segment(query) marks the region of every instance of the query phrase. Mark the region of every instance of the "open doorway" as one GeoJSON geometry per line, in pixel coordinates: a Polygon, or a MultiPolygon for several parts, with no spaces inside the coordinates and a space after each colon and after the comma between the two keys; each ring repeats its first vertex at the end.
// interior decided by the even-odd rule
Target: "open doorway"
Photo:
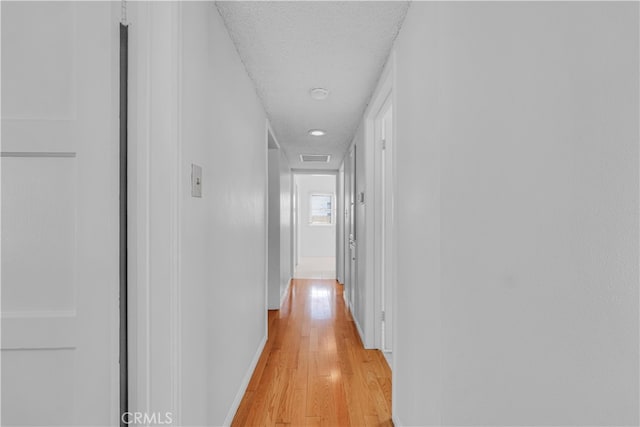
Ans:
{"type": "Polygon", "coordinates": [[[292,208],[291,203],[292,177],[287,158],[277,141],[270,127],[267,123],[267,184],[268,188],[267,201],[268,210],[267,215],[267,300],[267,307],[270,311],[279,309],[290,285],[292,262],[291,252],[292,248],[291,218],[292,208]]]}
{"type": "Polygon", "coordinates": [[[295,258],[297,262],[294,278],[309,278],[336,279],[336,226],[337,222],[336,197],[336,174],[295,174],[294,179],[296,205],[295,234],[297,241],[295,245],[296,251],[295,258]]]}

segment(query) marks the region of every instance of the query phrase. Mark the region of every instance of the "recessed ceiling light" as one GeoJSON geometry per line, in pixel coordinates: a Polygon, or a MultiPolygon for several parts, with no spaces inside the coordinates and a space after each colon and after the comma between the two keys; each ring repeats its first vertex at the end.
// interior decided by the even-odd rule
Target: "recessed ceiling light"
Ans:
{"type": "Polygon", "coordinates": [[[320,100],[324,100],[328,97],[329,93],[328,89],[322,88],[314,88],[310,90],[310,94],[313,99],[320,100]]]}
{"type": "Polygon", "coordinates": [[[326,131],[319,129],[312,129],[308,131],[309,134],[313,136],[322,136],[326,135],[326,131]]]}

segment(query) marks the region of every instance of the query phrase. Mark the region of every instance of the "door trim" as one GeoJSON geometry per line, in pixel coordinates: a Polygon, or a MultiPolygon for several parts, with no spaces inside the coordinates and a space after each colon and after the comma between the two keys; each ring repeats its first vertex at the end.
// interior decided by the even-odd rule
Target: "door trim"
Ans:
{"type": "MultiPolygon", "coordinates": [[[[365,274],[368,279],[364,281],[367,295],[364,327],[367,340],[365,344],[368,348],[376,348],[381,349],[381,327],[382,323],[381,286],[378,268],[380,257],[380,195],[379,183],[380,173],[378,142],[376,141],[375,122],[378,115],[387,100],[391,99],[391,105],[395,104],[394,96],[395,68],[395,52],[392,51],[382,73],[365,114],[365,170],[365,188],[369,189],[365,209],[366,225],[365,229],[366,239],[366,259],[359,257],[359,262],[365,262],[365,274]]],[[[392,131],[395,132],[395,117],[394,113],[392,131]]],[[[392,314],[396,311],[392,309],[392,314]]]]}
{"type": "Polygon", "coordinates": [[[155,411],[171,412],[174,425],[182,425],[182,410],[181,341],[182,343],[180,272],[182,259],[180,255],[181,233],[180,185],[187,168],[183,167],[181,134],[182,28],[182,5],[178,2],[134,2],[128,4],[129,38],[129,142],[128,209],[128,273],[129,277],[128,352],[129,412],[151,413],[155,411]]]}
{"type": "Polygon", "coordinates": [[[128,177],[127,173],[128,163],[128,51],[128,26],[120,23],[120,49],[119,78],[119,383],[120,411],[119,420],[121,427],[127,426],[123,420],[123,416],[128,410],[128,281],[128,177]]]}

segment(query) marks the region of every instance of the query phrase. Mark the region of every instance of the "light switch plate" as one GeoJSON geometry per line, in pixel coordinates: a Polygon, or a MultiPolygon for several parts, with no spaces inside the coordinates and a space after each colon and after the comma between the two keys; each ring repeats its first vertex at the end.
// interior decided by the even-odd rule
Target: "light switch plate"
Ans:
{"type": "Polygon", "coordinates": [[[192,197],[197,197],[202,198],[202,170],[201,166],[192,163],[191,176],[191,193],[192,197]]]}

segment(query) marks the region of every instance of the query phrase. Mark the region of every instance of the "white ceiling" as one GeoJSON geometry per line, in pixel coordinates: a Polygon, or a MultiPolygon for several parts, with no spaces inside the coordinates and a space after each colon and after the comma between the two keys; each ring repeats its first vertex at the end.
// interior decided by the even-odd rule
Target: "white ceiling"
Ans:
{"type": "Polygon", "coordinates": [[[277,140],[286,153],[292,168],[313,168],[338,169],[375,86],[406,13],[408,1],[217,1],[217,7],[262,100],[277,140]],[[299,154],[331,154],[331,161],[324,164],[300,163],[299,154]],[[316,86],[329,89],[329,97],[323,101],[313,100],[308,92],[316,86]],[[306,132],[317,128],[327,130],[327,136],[313,137],[306,132]]]}

